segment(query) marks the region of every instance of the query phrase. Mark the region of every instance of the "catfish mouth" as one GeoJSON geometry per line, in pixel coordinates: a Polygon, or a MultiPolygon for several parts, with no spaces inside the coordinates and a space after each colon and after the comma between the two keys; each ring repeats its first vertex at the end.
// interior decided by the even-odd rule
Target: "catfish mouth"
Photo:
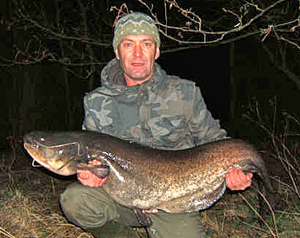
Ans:
{"type": "Polygon", "coordinates": [[[32,166],[33,167],[40,167],[42,166],[52,171],[54,171],[56,170],[47,164],[38,159],[34,158],[33,157],[32,166]],[[34,163],[36,162],[39,164],[34,163]]]}
{"type": "Polygon", "coordinates": [[[25,142],[24,145],[24,147],[32,158],[33,158],[32,165],[34,167],[41,167],[34,163],[36,162],[42,166],[52,171],[55,169],[51,167],[51,166],[44,162],[43,161],[37,153],[32,150],[32,146],[28,143],[25,142]]]}
{"type": "Polygon", "coordinates": [[[32,158],[33,159],[32,166],[35,167],[40,167],[34,163],[36,162],[46,168],[50,170],[51,170],[55,169],[53,168],[49,165],[47,163],[43,162],[43,159],[41,159],[39,154],[35,152],[32,148],[32,145],[30,143],[26,142],[24,143],[24,147],[32,158]]]}
{"type": "Polygon", "coordinates": [[[65,145],[53,146],[46,146],[40,143],[35,140],[30,140],[26,139],[28,140],[24,140],[24,147],[32,158],[33,159],[32,163],[32,167],[40,167],[42,166],[51,171],[58,174],[66,176],[76,174],[76,170],[77,162],[76,165],[72,163],[77,156],[82,156],[80,153],[80,144],[76,142],[64,144],[65,145]],[[53,148],[62,146],[67,145],[72,145],[73,143],[78,149],[76,153],[72,155],[64,161],[58,161],[52,160],[47,161],[47,159],[43,154],[42,148],[53,148]]]}

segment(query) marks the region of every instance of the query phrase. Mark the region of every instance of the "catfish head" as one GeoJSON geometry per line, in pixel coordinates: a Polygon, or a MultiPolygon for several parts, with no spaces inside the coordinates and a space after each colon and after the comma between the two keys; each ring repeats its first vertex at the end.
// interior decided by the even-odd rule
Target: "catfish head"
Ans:
{"type": "Polygon", "coordinates": [[[87,158],[86,152],[86,148],[72,136],[66,137],[62,134],[58,133],[53,133],[42,131],[34,131],[29,133],[24,136],[24,146],[27,151],[33,159],[33,166],[35,161],[37,162],[49,170],[55,173],[66,176],[75,174],[77,170],[78,163],[82,162],[87,158]]]}

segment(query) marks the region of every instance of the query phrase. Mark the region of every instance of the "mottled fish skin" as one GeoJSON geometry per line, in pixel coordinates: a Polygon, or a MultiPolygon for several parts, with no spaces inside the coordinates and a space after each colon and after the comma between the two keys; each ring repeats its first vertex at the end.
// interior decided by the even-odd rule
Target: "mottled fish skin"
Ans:
{"type": "Polygon", "coordinates": [[[105,134],[87,131],[69,132],[47,132],[37,131],[27,134],[24,138],[24,146],[33,159],[55,173],[66,176],[76,174],[78,163],[86,163],[90,160],[96,159],[109,167],[110,173],[103,187],[106,192],[117,202],[128,207],[144,209],[157,208],[172,213],[178,213],[191,212],[206,209],[219,200],[226,188],[225,175],[230,168],[235,167],[239,168],[246,172],[257,173],[263,180],[265,187],[266,197],[275,192],[270,183],[264,163],[257,151],[248,143],[242,140],[232,139],[227,139],[209,143],[190,149],[174,151],[154,149],[125,141],[105,134]]]}

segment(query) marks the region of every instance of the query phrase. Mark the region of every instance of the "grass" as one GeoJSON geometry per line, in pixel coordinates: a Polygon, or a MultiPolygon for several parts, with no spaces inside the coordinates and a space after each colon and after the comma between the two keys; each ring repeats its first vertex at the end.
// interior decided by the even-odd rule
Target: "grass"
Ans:
{"type": "Polygon", "coordinates": [[[91,236],[68,222],[60,212],[56,212],[49,204],[36,200],[32,200],[31,195],[24,195],[20,190],[14,190],[13,194],[9,197],[7,196],[5,201],[2,201],[0,224],[2,224],[0,228],[0,237],[20,238],[25,237],[30,238],[37,237],[35,238],[52,237],[83,237],[90,238],[91,236]]]}
{"type": "Polygon", "coordinates": [[[31,171],[29,177],[23,180],[20,174],[14,182],[8,183],[6,190],[1,190],[0,209],[0,237],[19,238],[23,238],[66,237],[72,237],[91,238],[92,236],[67,221],[61,212],[58,205],[58,195],[53,192],[51,183],[62,183],[61,181],[48,177],[44,178],[39,173],[35,171],[31,171]],[[21,180],[26,181],[25,183],[21,180]]]}
{"type": "Polygon", "coordinates": [[[263,237],[267,238],[271,237],[282,238],[295,238],[300,237],[300,215],[299,211],[300,205],[298,201],[298,207],[293,207],[293,205],[289,204],[281,210],[274,212],[274,217],[270,216],[265,220],[265,224],[261,226],[259,220],[257,213],[258,207],[258,203],[255,191],[255,189],[249,189],[242,194],[229,194],[223,197],[216,206],[206,211],[202,212],[202,216],[203,222],[208,226],[208,236],[217,238],[222,237],[226,238],[249,237],[263,237]]]}

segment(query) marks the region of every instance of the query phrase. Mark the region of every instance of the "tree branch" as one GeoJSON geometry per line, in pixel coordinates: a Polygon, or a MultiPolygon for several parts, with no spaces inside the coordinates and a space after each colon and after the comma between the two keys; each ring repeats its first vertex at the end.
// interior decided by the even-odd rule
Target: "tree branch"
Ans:
{"type": "MultiPolygon", "coordinates": [[[[229,35],[240,33],[245,36],[236,36],[236,40],[257,34],[259,35],[267,32],[270,27],[261,26],[255,27],[260,30],[249,29],[253,32],[251,34],[243,32],[248,28],[253,25],[253,23],[259,20],[270,11],[275,9],[279,4],[292,2],[289,0],[278,0],[264,8],[260,8],[257,4],[247,3],[240,7],[240,9],[252,7],[257,12],[253,15],[251,17],[248,10],[244,13],[237,14],[232,10],[223,8],[224,13],[229,13],[239,20],[233,27],[228,25],[226,30],[204,30],[202,18],[190,9],[184,9],[174,0],[164,0],[165,8],[164,18],[166,23],[162,23],[153,11],[153,7],[148,5],[144,0],[138,0],[142,5],[146,7],[148,11],[155,20],[162,35],[171,40],[181,44],[186,44],[209,45],[219,43],[226,40],[229,35]],[[185,22],[184,26],[172,25],[168,24],[170,17],[170,11],[166,10],[174,8],[185,18],[181,22],[185,22]],[[194,39],[198,35],[202,36],[202,40],[195,40],[187,39],[184,34],[192,35],[194,39]],[[244,23],[243,21],[246,15],[251,18],[244,23]]],[[[299,19],[294,19],[287,22],[275,24],[273,24],[274,29],[289,25],[293,25],[294,29],[299,27],[299,19]]],[[[229,42],[235,41],[234,35],[229,42]]],[[[265,25],[266,21],[261,24],[265,25]]],[[[282,31],[279,28],[278,31],[282,31]]]]}

